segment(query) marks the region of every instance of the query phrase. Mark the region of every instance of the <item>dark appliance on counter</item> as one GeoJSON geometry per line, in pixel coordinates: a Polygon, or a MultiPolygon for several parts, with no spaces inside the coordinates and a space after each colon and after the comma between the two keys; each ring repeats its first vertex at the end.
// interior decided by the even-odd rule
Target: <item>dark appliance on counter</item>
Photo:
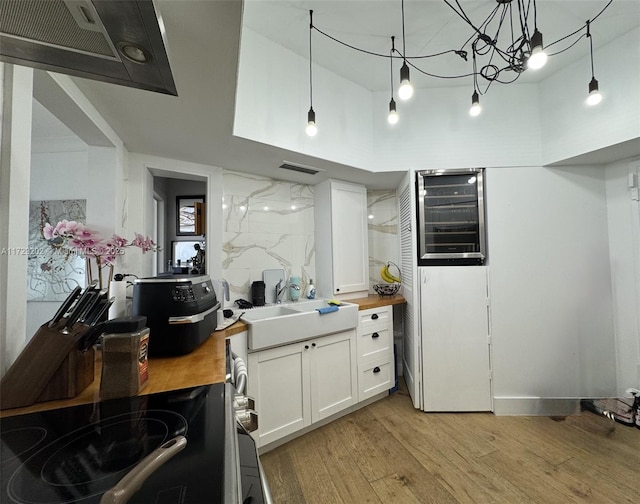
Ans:
{"type": "Polygon", "coordinates": [[[417,192],[418,228],[418,266],[463,265],[483,265],[486,258],[485,219],[484,212],[484,169],[479,168],[471,169],[429,170],[417,172],[416,188],[417,192]]]}
{"type": "Polygon", "coordinates": [[[266,286],[264,281],[254,281],[251,286],[252,302],[253,306],[265,306],[265,290],[266,286]]]}
{"type": "Polygon", "coordinates": [[[164,275],[162,276],[136,279],[134,284],[132,310],[133,316],[142,315],[147,316],[147,326],[150,330],[149,356],[171,356],[189,354],[213,333],[217,324],[217,312],[220,307],[210,278],[205,275],[194,276],[186,275],[164,275]]]}
{"type": "Polygon", "coordinates": [[[137,483],[124,489],[131,503],[234,504],[249,502],[256,504],[271,502],[268,486],[261,467],[253,440],[235,418],[241,412],[234,406],[243,396],[236,397],[232,383],[218,383],[210,385],[142,396],[109,400],[103,402],[3,418],[0,427],[1,452],[0,501],[10,503],[76,503],[96,504],[117,485],[120,489],[132,476],[155,463],[156,467],[136,488],[137,483]],[[158,462],[157,455],[166,449],[163,461],[158,462]]]}

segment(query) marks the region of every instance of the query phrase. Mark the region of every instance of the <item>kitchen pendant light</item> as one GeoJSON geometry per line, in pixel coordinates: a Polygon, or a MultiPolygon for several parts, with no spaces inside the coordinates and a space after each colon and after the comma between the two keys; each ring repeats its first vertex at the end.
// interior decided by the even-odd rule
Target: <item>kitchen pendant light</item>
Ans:
{"type": "Polygon", "coordinates": [[[309,78],[310,100],[310,108],[308,112],[307,119],[306,134],[311,137],[313,137],[317,134],[318,130],[316,123],[315,111],[313,109],[313,96],[312,73],[312,41],[313,19],[313,10],[310,10],[309,41],[309,78]]]}
{"type": "Polygon", "coordinates": [[[470,108],[469,113],[472,117],[478,116],[481,112],[481,107],[479,101],[479,95],[477,89],[478,89],[477,78],[476,48],[474,44],[473,49],[473,68],[474,82],[473,80],[474,87],[474,91],[472,95],[472,104],[470,108]]]}
{"type": "Polygon", "coordinates": [[[390,52],[390,79],[391,99],[389,105],[389,113],[387,118],[390,125],[394,125],[398,123],[399,117],[396,108],[396,103],[394,99],[393,86],[393,54],[395,50],[395,43],[394,45],[395,37],[393,36],[391,37],[392,45],[390,52]]]}
{"type": "Polygon", "coordinates": [[[410,81],[410,73],[406,58],[406,46],[405,27],[404,4],[404,0],[402,0],[401,8],[402,12],[402,24],[403,46],[403,64],[400,71],[400,86],[398,92],[399,98],[406,101],[413,96],[413,87],[410,81]]]}
{"type": "Polygon", "coordinates": [[[600,103],[602,99],[602,95],[599,91],[599,87],[598,82],[595,78],[594,73],[593,50],[592,43],[592,38],[590,30],[590,23],[588,20],[586,24],[587,30],[587,38],[589,39],[590,47],[590,57],[592,76],[591,80],[588,87],[589,91],[586,101],[587,105],[592,106],[596,105],[600,103]]]}
{"type": "Polygon", "coordinates": [[[311,137],[315,136],[317,133],[318,129],[315,123],[315,111],[311,107],[308,112],[308,120],[306,128],[306,134],[311,137]]]}
{"type": "MultiPolygon", "coordinates": [[[[537,9],[536,0],[496,0],[492,2],[485,2],[489,11],[483,18],[473,19],[475,12],[465,12],[464,2],[445,0],[445,4],[471,29],[472,35],[454,46],[427,54],[408,54],[406,48],[405,1],[401,0],[402,50],[395,49],[393,36],[391,54],[357,46],[325,31],[313,23],[313,11],[309,11],[311,20],[309,27],[309,83],[310,105],[308,112],[308,135],[314,135],[318,131],[312,98],[312,30],[329,40],[356,52],[383,59],[390,58],[391,65],[391,95],[388,107],[387,121],[391,124],[397,124],[399,117],[394,92],[393,74],[394,70],[393,59],[401,60],[400,81],[397,91],[399,101],[409,100],[415,92],[410,77],[410,69],[415,78],[416,72],[437,79],[457,79],[473,77],[472,103],[468,113],[474,117],[482,113],[479,97],[487,94],[494,83],[513,84],[526,69],[536,70],[543,67],[549,57],[563,53],[574,47],[584,35],[584,25],[544,45],[542,34],[537,25],[537,9]],[[473,55],[473,71],[445,75],[441,72],[428,71],[422,62],[432,58],[449,57],[455,55],[467,62],[473,55]],[[552,51],[553,47],[562,42],[565,47],[552,51]]],[[[594,105],[600,102],[599,84],[593,73],[593,53],[589,24],[599,18],[612,4],[613,0],[609,1],[587,21],[586,29],[591,49],[592,78],[589,84],[588,105],[594,105]]],[[[416,3],[412,3],[416,10],[414,18],[421,18],[421,12],[416,3]]],[[[409,25],[409,33],[413,40],[415,25],[409,25]]],[[[553,15],[553,8],[547,10],[553,15]]]]}
{"type": "Polygon", "coordinates": [[[531,46],[531,53],[527,61],[527,67],[532,70],[537,70],[541,68],[546,64],[547,60],[547,55],[544,50],[542,33],[535,27],[534,33],[531,38],[530,44],[531,46]]]}
{"type": "Polygon", "coordinates": [[[474,117],[479,115],[480,114],[482,109],[479,102],[479,97],[478,93],[474,89],[474,93],[472,95],[472,105],[469,111],[469,114],[474,117]]]}
{"type": "Polygon", "coordinates": [[[389,124],[394,125],[398,123],[399,117],[397,113],[395,100],[392,98],[389,104],[389,109],[388,120],[389,124]]]}
{"type": "Polygon", "coordinates": [[[589,94],[586,100],[586,102],[589,106],[593,106],[599,104],[602,100],[602,96],[600,92],[599,93],[598,81],[593,77],[589,84],[589,94]]]}
{"type": "Polygon", "coordinates": [[[527,60],[527,67],[532,70],[537,70],[543,67],[547,61],[547,55],[544,50],[542,33],[538,30],[537,23],[537,10],[536,1],[534,0],[533,2],[534,32],[530,40],[530,54],[527,60]]]}
{"type": "Polygon", "coordinates": [[[401,80],[399,89],[398,94],[401,99],[406,101],[412,97],[414,92],[413,87],[410,81],[409,72],[409,68],[405,59],[402,68],[401,66],[400,75],[401,80]]]}

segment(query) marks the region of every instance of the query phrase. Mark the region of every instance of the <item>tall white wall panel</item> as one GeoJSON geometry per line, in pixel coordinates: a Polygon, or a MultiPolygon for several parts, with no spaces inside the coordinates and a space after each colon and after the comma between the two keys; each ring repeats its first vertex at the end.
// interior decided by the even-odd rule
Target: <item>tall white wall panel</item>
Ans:
{"type": "Polygon", "coordinates": [[[536,413],[539,398],[570,398],[614,395],[616,383],[611,284],[603,169],[598,167],[552,169],[536,168],[487,169],[486,182],[493,353],[494,405],[496,413],[536,413]],[[510,403],[523,405],[519,411],[511,409],[510,403]]]}

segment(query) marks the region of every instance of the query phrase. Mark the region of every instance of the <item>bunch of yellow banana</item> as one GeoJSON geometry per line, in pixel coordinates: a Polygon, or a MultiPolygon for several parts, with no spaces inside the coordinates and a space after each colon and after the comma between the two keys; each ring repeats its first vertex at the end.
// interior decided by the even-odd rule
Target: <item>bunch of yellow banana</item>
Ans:
{"type": "Polygon", "coordinates": [[[394,264],[389,262],[381,268],[380,271],[380,275],[383,281],[391,284],[394,283],[401,283],[401,278],[394,275],[389,271],[389,266],[392,264],[397,268],[399,273],[399,268],[394,264]]]}

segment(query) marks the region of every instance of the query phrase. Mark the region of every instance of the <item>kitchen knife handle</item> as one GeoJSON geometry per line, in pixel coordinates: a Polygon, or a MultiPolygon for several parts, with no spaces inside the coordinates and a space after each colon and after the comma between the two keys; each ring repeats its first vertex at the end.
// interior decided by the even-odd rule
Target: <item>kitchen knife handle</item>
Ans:
{"type": "Polygon", "coordinates": [[[62,330],[63,333],[67,334],[71,328],[78,320],[90,298],[91,293],[94,291],[95,283],[93,283],[87,286],[74,305],[67,319],[64,327],[62,330]]]}
{"type": "Polygon", "coordinates": [[[142,485],[146,479],[162,465],[186,447],[187,441],[184,436],[178,436],[166,442],[147,456],[129,472],[113,487],[103,494],[99,504],[123,504],[129,501],[129,500],[142,485]]]}
{"type": "Polygon", "coordinates": [[[80,286],[76,286],[63,302],[53,317],[50,321],[48,325],[49,328],[53,327],[57,322],[59,322],[72,305],[82,290],[80,286]]]}

